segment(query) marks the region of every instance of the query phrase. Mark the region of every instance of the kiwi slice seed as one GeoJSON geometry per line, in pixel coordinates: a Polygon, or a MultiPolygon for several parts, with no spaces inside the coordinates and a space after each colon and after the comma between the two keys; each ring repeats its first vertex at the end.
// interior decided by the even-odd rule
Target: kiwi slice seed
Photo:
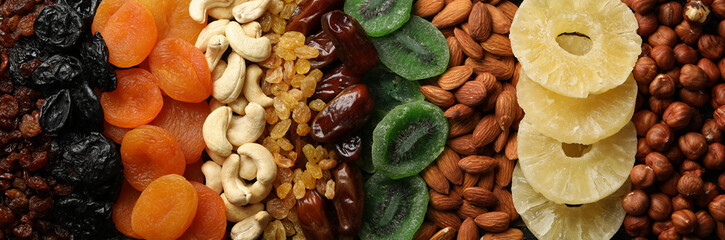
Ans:
{"type": "Polygon", "coordinates": [[[380,173],[376,173],[368,179],[364,186],[365,190],[365,210],[360,237],[362,240],[373,239],[411,239],[422,223],[426,212],[429,199],[427,192],[427,186],[425,182],[418,174],[407,178],[395,180],[388,177],[380,173]]]}
{"type": "Polygon", "coordinates": [[[405,24],[410,17],[413,1],[411,0],[346,0],[344,6],[344,12],[358,20],[363,28],[369,36],[377,37],[384,36],[393,32],[405,24]]]}

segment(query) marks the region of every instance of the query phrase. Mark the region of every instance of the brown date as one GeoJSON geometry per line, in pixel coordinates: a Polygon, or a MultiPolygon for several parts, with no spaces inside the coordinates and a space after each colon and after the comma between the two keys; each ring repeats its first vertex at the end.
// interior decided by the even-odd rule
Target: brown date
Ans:
{"type": "Polygon", "coordinates": [[[362,138],[358,135],[352,135],[345,138],[341,141],[336,141],[334,144],[334,148],[337,155],[339,157],[345,162],[352,163],[358,160],[360,156],[362,145],[362,138]]]}
{"type": "Polygon", "coordinates": [[[307,190],[305,196],[297,201],[297,207],[300,224],[304,232],[305,237],[309,239],[317,239],[321,240],[326,239],[334,239],[336,234],[328,213],[328,207],[324,198],[316,191],[314,189],[310,190],[307,190]]]}
{"type": "Polygon", "coordinates": [[[306,45],[313,47],[319,51],[318,57],[309,60],[311,68],[318,69],[324,67],[337,60],[336,49],[335,45],[325,32],[320,30],[319,32],[307,38],[306,45]]]}
{"type": "Polygon", "coordinates": [[[318,85],[313,98],[318,98],[326,102],[328,102],[335,98],[336,96],[346,88],[352,85],[357,84],[361,82],[361,76],[357,74],[352,72],[349,68],[342,64],[326,73],[318,85]]]}
{"type": "Polygon", "coordinates": [[[335,197],[332,201],[337,214],[339,225],[338,230],[340,234],[353,237],[356,236],[361,227],[364,203],[364,192],[362,175],[358,167],[347,163],[341,163],[331,172],[336,184],[335,197]]]}
{"type": "Polygon", "coordinates": [[[323,14],[332,10],[341,8],[344,2],[343,0],[307,0],[300,3],[289,20],[289,22],[286,27],[286,31],[297,31],[306,36],[313,32],[317,31],[320,27],[320,19],[323,14]]]}
{"type": "Polygon", "coordinates": [[[342,138],[349,135],[361,127],[369,117],[375,105],[375,101],[365,84],[356,84],[345,89],[322,110],[317,115],[314,119],[311,125],[311,135],[314,140],[321,142],[331,142],[342,138]]]}
{"type": "Polygon", "coordinates": [[[377,64],[378,54],[373,44],[357,20],[339,10],[326,13],[322,17],[322,26],[323,30],[330,38],[337,48],[337,55],[340,60],[354,72],[362,75],[377,64]]]}

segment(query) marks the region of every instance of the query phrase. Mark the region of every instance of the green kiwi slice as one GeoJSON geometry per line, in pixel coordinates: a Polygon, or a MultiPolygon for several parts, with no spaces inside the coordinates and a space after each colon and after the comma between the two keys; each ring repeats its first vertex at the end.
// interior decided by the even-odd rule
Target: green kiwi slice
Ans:
{"type": "MultiPolygon", "coordinates": [[[[361,133],[362,143],[361,155],[356,164],[364,171],[368,173],[375,173],[376,171],[372,161],[373,132],[378,123],[383,119],[387,112],[381,111],[377,109],[374,109],[370,116],[368,120],[363,126],[360,132],[361,133]]],[[[376,105],[377,108],[377,102],[376,105]]]]}
{"type": "Polygon", "coordinates": [[[376,37],[384,36],[393,32],[405,24],[410,17],[413,1],[411,0],[346,0],[344,6],[344,12],[355,18],[358,21],[369,36],[376,37]]]}
{"type": "Polygon", "coordinates": [[[443,150],[449,130],[448,123],[440,108],[430,103],[423,101],[418,101],[399,105],[386,114],[373,131],[373,144],[372,151],[373,163],[376,170],[385,174],[390,178],[399,179],[417,174],[434,161],[443,150]]]}
{"type": "Polygon", "coordinates": [[[365,200],[364,213],[362,226],[360,234],[360,239],[364,240],[381,239],[412,239],[415,233],[422,224],[427,208],[429,200],[426,183],[418,174],[407,178],[395,180],[388,177],[380,173],[376,173],[368,179],[364,185],[365,191],[365,200]]]}
{"type": "Polygon", "coordinates": [[[396,31],[383,37],[377,37],[371,38],[379,54],[380,61],[391,70],[397,74],[409,80],[418,80],[433,77],[442,74],[447,67],[450,56],[446,39],[440,31],[430,22],[422,18],[415,16],[411,16],[408,22],[396,31]]]}
{"type": "Polygon", "coordinates": [[[418,82],[413,81],[409,81],[392,72],[383,65],[379,65],[368,71],[363,77],[363,81],[367,84],[368,88],[375,99],[375,109],[385,112],[389,111],[400,104],[424,100],[424,97],[419,89],[420,85],[418,82]]]}

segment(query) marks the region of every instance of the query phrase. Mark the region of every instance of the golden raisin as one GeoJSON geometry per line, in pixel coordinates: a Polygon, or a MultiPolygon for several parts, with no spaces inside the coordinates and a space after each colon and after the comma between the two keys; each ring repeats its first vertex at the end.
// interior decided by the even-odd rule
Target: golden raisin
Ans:
{"type": "Polygon", "coordinates": [[[292,3],[286,3],[279,14],[281,18],[285,19],[289,19],[296,8],[296,4],[292,3]]]}
{"type": "MultiPolygon", "coordinates": [[[[273,95],[278,96],[279,96],[288,91],[290,86],[286,83],[282,82],[278,82],[280,83],[276,83],[272,84],[272,86],[270,90],[273,95]]],[[[281,81],[281,78],[280,79],[281,81]]]]}
{"type": "Polygon", "coordinates": [[[307,136],[311,130],[308,124],[306,123],[300,123],[297,127],[297,131],[296,131],[298,135],[303,136],[307,136]]]}
{"type": "Polygon", "coordinates": [[[301,59],[310,59],[315,58],[319,56],[319,50],[313,47],[304,45],[296,48],[295,47],[294,51],[297,57],[301,59]]]}
{"type": "MultiPolygon", "coordinates": [[[[306,77],[306,76],[299,74],[295,75],[293,76],[295,77],[291,78],[290,84],[292,87],[299,88],[302,84],[303,79],[307,78],[306,77]]],[[[302,93],[302,91],[299,92],[302,93]]],[[[303,93],[302,95],[304,95],[303,93]]]]}
{"type": "Polygon", "coordinates": [[[315,159],[317,159],[317,152],[315,148],[310,144],[306,144],[302,149],[303,154],[304,154],[308,161],[316,162],[315,159]]]}
{"type": "Polygon", "coordinates": [[[291,151],[294,147],[291,143],[287,138],[279,138],[281,139],[277,139],[277,141],[280,146],[282,150],[287,151],[291,151]]]}
{"type": "Polygon", "coordinates": [[[304,184],[300,182],[296,182],[293,187],[293,195],[294,195],[296,199],[300,199],[304,197],[305,193],[305,187],[303,186],[304,184]]]}
{"type": "Polygon", "coordinates": [[[297,74],[306,74],[309,72],[311,65],[310,67],[310,62],[306,59],[298,59],[295,65],[295,69],[297,74]]]}
{"type": "Polygon", "coordinates": [[[309,72],[308,76],[313,78],[317,82],[321,81],[322,77],[323,77],[323,73],[318,69],[315,69],[309,72]]]}
{"type": "Polygon", "coordinates": [[[319,162],[318,164],[322,170],[328,170],[333,168],[336,167],[337,161],[333,159],[331,159],[327,158],[329,159],[324,159],[319,162]]]}
{"type": "Polygon", "coordinates": [[[308,98],[313,96],[315,92],[317,82],[313,78],[309,77],[305,77],[302,81],[300,88],[303,94],[303,96],[308,98]]]}
{"type": "Polygon", "coordinates": [[[315,187],[315,183],[316,179],[308,172],[310,171],[304,171],[301,176],[301,181],[304,185],[306,189],[312,189],[315,187]]]}
{"type": "Polygon", "coordinates": [[[322,170],[318,164],[314,163],[308,161],[306,164],[307,173],[308,171],[315,179],[319,179],[322,178],[322,170]]]}
{"type": "Polygon", "coordinates": [[[274,124],[278,121],[278,117],[274,108],[266,108],[265,111],[265,119],[268,125],[269,124],[274,124]]]}
{"type": "Polygon", "coordinates": [[[266,148],[271,152],[274,153],[278,153],[280,150],[280,148],[276,141],[272,138],[268,136],[263,141],[262,145],[266,148]]]}
{"type": "Polygon", "coordinates": [[[288,211],[281,200],[277,198],[274,198],[266,202],[266,211],[273,217],[277,219],[283,219],[287,217],[288,211]]]}
{"type": "Polygon", "coordinates": [[[298,102],[298,106],[294,108],[292,114],[292,118],[298,123],[305,123],[309,121],[311,117],[311,112],[308,106],[302,102],[298,102]]]}
{"type": "Polygon", "coordinates": [[[293,165],[294,167],[294,162],[288,158],[278,153],[274,153],[274,159],[277,166],[284,168],[291,168],[293,165]]]}
{"type": "Polygon", "coordinates": [[[274,15],[272,15],[271,24],[273,25],[271,26],[273,31],[279,34],[281,34],[285,33],[286,24],[287,24],[285,19],[282,18],[274,15]]]}
{"type": "Polygon", "coordinates": [[[310,109],[314,111],[318,111],[318,112],[322,110],[327,105],[320,99],[316,99],[312,101],[309,104],[310,109]]]}
{"type": "Polygon", "coordinates": [[[335,195],[335,182],[332,180],[328,180],[326,185],[325,196],[325,197],[329,199],[333,199],[335,195]]]}
{"type": "Polygon", "coordinates": [[[268,69],[265,76],[265,81],[269,82],[270,83],[278,83],[282,82],[283,78],[283,74],[282,67],[276,67],[272,69],[268,69]]]}
{"type": "Polygon", "coordinates": [[[290,127],[291,123],[291,119],[286,119],[281,121],[276,124],[275,125],[270,132],[270,136],[274,139],[278,139],[284,137],[290,127]]]}

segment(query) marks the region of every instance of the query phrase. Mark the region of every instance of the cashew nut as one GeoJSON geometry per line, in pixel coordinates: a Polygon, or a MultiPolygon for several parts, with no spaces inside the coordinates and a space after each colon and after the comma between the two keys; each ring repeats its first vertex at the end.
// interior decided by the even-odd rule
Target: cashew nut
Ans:
{"type": "Polygon", "coordinates": [[[246,79],[245,84],[243,89],[243,93],[247,100],[251,103],[256,103],[264,107],[269,107],[273,105],[274,100],[263,93],[261,89],[259,81],[261,77],[262,71],[260,67],[254,64],[247,67],[246,74],[246,79]]]}
{"type": "Polygon", "coordinates": [[[237,99],[229,103],[228,104],[229,107],[231,107],[233,112],[240,115],[245,115],[245,110],[244,110],[249,103],[245,97],[241,94],[240,94],[237,99]]]}
{"type": "Polygon", "coordinates": [[[222,166],[225,161],[227,157],[221,156],[208,149],[208,147],[206,147],[206,151],[207,153],[214,162],[221,166],[222,166]]]}
{"type": "Polygon", "coordinates": [[[189,15],[192,19],[201,24],[205,23],[207,19],[207,10],[211,8],[220,7],[226,7],[232,5],[232,0],[191,0],[189,7],[189,15]]]}
{"type": "Polygon", "coordinates": [[[196,41],[195,45],[198,49],[202,51],[206,51],[208,43],[212,36],[225,34],[226,28],[230,21],[225,19],[221,19],[209,23],[199,34],[196,41]]]}
{"type": "Polygon", "coordinates": [[[205,185],[218,193],[218,194],[222,192],[222,187],[220,175],[221,170],[221,166],[213,161],[207,161],[201,166],[201,170],[205,177],[205,185]]]}
{"type": "Polygon", "coordinates": [[[242,23],[246,23],[254,20],[262,16],[269,6],[271,1],[272,0],[253,0],[241,4],[236,6],[232,9],[232,13],[234,17],[238,22],[242,23]]]}
{"type": "Polygon", "coordinates": [[[251,181],[252,180],[256,177],[257,169],[256,163],[250,158],[245,155],[239,155],[240,157],[240,165],[239,176],[243,179],[251,181]]]}
{"type": "Polygon", "coordinates": [[[209,114],[205,120],[202,130],[203,138],[207,146],[208,150],[221,156],[225,157],[230,155],[233,147],[227,139],[226,134],[232,115],[231,108],[227,107],[220,107],[209,114]]]}
{"type": "Polygon", "coordinates": [[[251,217],[249,217],[235,224],[231,230],[230,234],[232,240],[254,240],[258,238],[262,233],[267,224],[272,220],[272,218],[267,211],[261,211],[251,217]]]}
{"type": "Polygon", "coordinates": [[[226,27],[225,33],[233,50],[249,61],[256,62],[260,62],[266,60],[271,54],[271,41],[266,37],[253,38],[246,35],[241,26],[236,22],[230,22],[226,27]]]}
{"type": "Polygon", "coordinates": [[[276,177],[277,168],[272,155],[264,146],[256,143],[247,143],[236,149],[239,155],[233,154],[228,157],[222,166],[221,175],[223,188],[227,198],[232,204],[239,205],[244,205],[252,203],[257,203],[263,200],[269,193],[272,187],[272,183],[276,177]],[[241,160],[240,154],[252,159],[257,166],[256,181],[251,184],[246,183],[239,175],[241,160]]]}
{"type": "Polygon", "coordinates": [[[222,60],[220,60],[215,67],[211,72],[212,81],[214,81],[220,78],[223,74],[226,69],[227,65],[226,61],[222,60]]]}
{"type": "Polygon", "coordinates": [[[265,128],[266,123],[264,107],[256,103],[249,103],[245,109],[246,114],[242,117],[234,116],[229,125],[227,132],[227,138],[233,146],[240,146],[246,143],[255,142],[262,134],[265,128]]]}
{"type": "Polygon", "coordinates": [[[255,21],[253,21],[242,25],[241,26],[245,34],[249,37],[254,38],[258,38],[262,36],[262,31],[261,24],[255,21]]]}
{"type": "Polygon", "coordinates": [[[222,103],[226,103],[234,101],[239,95],[241,93],[244,82],[246,68],[244,59],[242,59],[237,53],[231,52],[227,60],[227,66],[221,77],[213,81],[212,96],[222,103]]]}
{"type": "Polygon", "coordinates": [[[212,8],[207,11],[208,15],[216,19],[233,19],[233,16],[232,11],[233,7],[237,6],[245,2],[250,1],[248,0],[234,0],[232,4],[230,6],[224,7],[220,7],[212,8]]]}
{"type": "Polygon", "coordinates": [[[227,49],[229,45],[227,38],[223,35],[213,35],[208,42],[207,49],[205,53],[205,57],[207,61],[208,65],[210,71],[213,71],[218,63],[219,63],[222,56],[227,49]]]}
{"type": "Polygon", "coordinates": [[[221,197],[224,202],[226,213],[227,221],[234,222],[239,222],[260,212],[264,210],[264,204],[262,203],[251,204],[243,206],[237,206],[229,202],[226,197],[222,192],[221,197]]]}

